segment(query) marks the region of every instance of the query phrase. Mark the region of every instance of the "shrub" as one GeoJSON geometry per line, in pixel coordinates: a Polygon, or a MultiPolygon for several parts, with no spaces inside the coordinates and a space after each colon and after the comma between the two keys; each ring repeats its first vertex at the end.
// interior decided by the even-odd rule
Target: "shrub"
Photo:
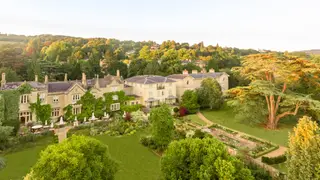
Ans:
{"type": "Polygon", "coordinates": [[[203,132],[199,129],[198,129],[196,130],[195,131],[195,132],[193,136],[193,138],[197,138],[201,139],[205,138],[207,133],[203,132]]]}
{"type": "Polygon", "coordinates": [[[179,112],[179,108],[178,107],[174,107],[173,110],[175,113],[179,112]]]}
{"type": "Polygon", "coordinates": [[[128,112],[127,111],[124,119],[124,120],[129,121],[131,121],[131,117],[132,118],[130,113],[128,112]]]}
{"type": "Polygon", "coordinates": [[[54,135],[53,138],[53,143],[57,144],[58,143],[59,143],[58,135],[54,135]]]}
{"type": "Polygon", "coordinates": [[[10,136],[13,130],[13,127],[7,126],[0,126],[0,150],[3,150],[9,147],[10,147],[10,136]]]}
{"type": "Polygon", "coordinates": [[[183,107],[180,107],[179,112],[180,117],[182,117],[186,115],[187,115],[187,109],[183,107]]]}
{"type": "Polygon", "coordinates": [[[5,159],[1,157],[0,158],[0,170],[4,168],[6,165],[5,159]]]}
{"type": "Polygon", "coordinates": [[[143,145],[152,149],[156,149],[156,145],[152,137],[150,136],[142,136],[140,139],[140,143],[143,145]]]}
{"type": "Polygon", "coordinates": [[[279,164],[285,162],[287,159],[286,155],[279,155],[281,156],[271,157],[267,157],[263,156],[262,158],[262,162],[270,165],[275,164],[279,164]]]}
{"type": "Polygon", "coordinates": [[[186,137],[186,132],[183,130],[179,129],[175,129],[173,136],[173,139],[176,140],[185,139],[186,137]]]}

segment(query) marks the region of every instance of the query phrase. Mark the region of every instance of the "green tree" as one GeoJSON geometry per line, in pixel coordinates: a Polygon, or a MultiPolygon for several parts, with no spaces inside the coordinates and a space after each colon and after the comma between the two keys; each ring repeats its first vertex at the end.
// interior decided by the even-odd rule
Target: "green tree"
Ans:
{"type": "Polygon", "coordinates": [[[148,61],[152,60],[151,52],[150,51],[150,47],[148,46],[143,46],[139,52],[139,59],[150,60],[148,61]]]}
{"type": "Polygon", "coordinates": [[[318,109],[320,106],[319,101],[315,101],[307,95],[296,92],[294,87],[297,82],[304,81],[305,85],[317,88],[319,87],[318,75],[320,74],[320,68],[318,65],[314,64],[309,61],[288,55],[284,54],[258,54],[256,55],[248,55],[242,62],[242,66],[234,69],[237,72],[242,76],[251,81],[249,87],[240,87],[234,88],[229,91],[229,95],[240,102],[245,103],[242,99],[246,96],[255,94],[264,98],[268,112],[266,124],[268,128],[273,129],[277,128],[279,120],[287,116],[291,115],[295,116],[300,108],[318,109]]]}
{"type": "Polygon", "coordinates": [[[132,60],[129,66],[128,71],[128,77],[130,77],[138,75],[143,75],[143,73],[147,65],[147,62],[144,60],[139,59],[137,60],[132,60]]]}
{"type": "Polygon", "coordinates": [[[144,75],[161,75],[160,66],[160,64],[155,60],[154,60],[150,62],[149,61],[145,68],[143,72],[144,75]]]}
{"type": "Polygon", "coordinates": [[[38,93],[37,97],[37,101],[34,103],[30,103],[30,106],[31,112],[35,112],[37,121],[43,123],[41,124],[45,124],[46,120],[48,122],[50,120],[51,114],[52,109],[50,104],[42,104],[41,99],[40,101],[40,96],[38,93]]]}
{"type": "Polygon", "coordinates": [[[96,117],[102,117],[104,112],[104,103],[102,98],[95,98],[93,94],[89,91],[87,91],[81,98],[77,103],[82,105],[81,108],[81,113],[80,115],[81,119],[85,117],[91,117],[92,113],[94,112],[96,117]]]}
{"type": "Polygon", "coordinates": [[[209,107],[211,109],[217,109],[221,108],[223,104],[223,100],[221,88],[220,84],[214,79],[210,78],[205,78],[201,83],[201,84],[200,88],[197,89],[198,99],[199,105],[203,108],[209,107]]]}
{"type": "Polygon", "coordinates": [[[156,144],[156,145],[159,149],[163,149],[169,144],[173,137],[174,126],[173,121],[173,117],[172,117],[170,108],[166,105],[164,104],[159,107],[151,109],[150,120],[150,121],[152,125],[152,137],[156,144]]]}
{"type": "Polygon", "coordinates": [[[214,69],[217,73],[219,70],[219,69],[218,65],[217,60],[213,59],[210,59],[207,64],[206,69],[208,72],[210,69],[214,69]]]}
{"type": "Polygon", "coordinates": [[[95,139],[83,136],[72,136],[66,140],[61,143],[53,145],[48,146],[45,150],[41,152],[40,157],[36,164],[33,167],[31,173],[32,178],[37,179],[50,179],[63,180],[67,179],[82,180],[96,179],[107,180],[113,180],[118,167],[115,161],[111,159],[110,155],[108,153],[108,147],[99,141],[95,139]]]}
{"type": "Polygon", "coordinates": [[[128,77],[127,76],[128,70],[128,66],[124,63],[120,61],[116,61],[118,62],[111,63],[110,66],[107,67],[106,72],[111,75],[116,75],[117,70],[121,71],[120,72],[120,75],[124,78],[128,77]]]}
{"type": "Polygon", "coordinates": [[[161,159],[161,170],[165,180],[188,179],[195,179],[206,180],[212,179],[235,180],[254,180],[249,169],[245,168],[244,164],[238,159],[230,155],[227,150],[223,143],[213,138],[206,138],[202,139],[194,138],[189,138],[178,141],[173,141],[168,147],[161,159]]]}
{"type": "Polygon", "coordinates": [[[186,90],[183,95],[182,94],[180,106],[186,108],[188,111],[188,113],[196,113],[198,110],[200,106],[199,107],[198,100],[198,96],[196,92],[192,90],[186,90]]]}
{"type": "Polygon", "coordinates": [[[293,180],[320,179],[320,173],[317,169],[319,170],[320,164],[320,129],[316,122],[312,121],[311,118],[305,116],[300,119],[296,127],[294,128],[293,133],[290,133],[289,138],[288,161],[287,160],[288,174],[288,180],[293,180]]]}
{"type": "Polygon", "coordinates": [[[10,68],[0,68],[0,73],[5,73],[6,75],[6,82],[15,82],[20,80],[20,78],[14,70],[10,68]]]}
{"type": "Polygon", "coordinates": [[[64,114],[64,118],[66,121],[70,121],[73,120],[74,116],[73,118],[72,109],[73,109],[72,105],[68,104],[70,105],[67,105],[67,106],[63,108],[64,114]]]}

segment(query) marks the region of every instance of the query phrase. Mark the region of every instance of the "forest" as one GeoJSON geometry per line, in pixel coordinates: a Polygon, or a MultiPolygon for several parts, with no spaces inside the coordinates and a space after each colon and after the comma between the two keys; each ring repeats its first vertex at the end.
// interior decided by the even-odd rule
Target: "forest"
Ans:
{"type": "Polygon", "coordinates": [[[119,69],[123,78],[131,77],[137,75],[145,75],[149,74],[166,75],[177,73],[181,73],[185,68],[189,71],[194,69],[201,71],[195,62],[200,62],[206,65],[206,69],[214,68],[217,71],[224,71],[231,75],[230,80],[230,87],[234,87],[238,85],[240,80],[237,76],[232,74],[231,68],[240,65],[241,58],[247,55],[252,54],[261,53],[253,49],[243,49],[227,47],[220,47],[218,44],[205,46],[203,42],[191,45],[187,43],[179,43],[172,40],[165,41],[159,44],[153,41],[145,41],[139,42],[129,41],[121,41],[116,39],[98,38],[84,38],[50,35],[26,36],[20,35],[4,34],[0,34],[0,71],[7,73],[7,82],[14,81],[30,81],[34,80],[34,75],[39,75],[39,81],[43,80],[44,76],[48,75],[51,81],[62,80],[67,72],[69,80],[81,79],[81,72],[86,73],[88,78],[93,78],[97,73],[102,77],[107,74],[116,75],[116,69],[119,69]],[[182,63],[187,61],[189,63],[182,63]]]}

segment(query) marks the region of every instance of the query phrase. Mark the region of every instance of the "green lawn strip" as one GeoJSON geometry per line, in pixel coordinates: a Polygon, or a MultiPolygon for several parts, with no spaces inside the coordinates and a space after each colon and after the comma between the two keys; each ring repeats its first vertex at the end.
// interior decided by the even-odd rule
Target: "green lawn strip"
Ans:
{"type": "Polygon", "coordinates": [[[192,115],[188,115],[187,118],[188,118],[192,121],[190,122],[197,124],[195,125],[204,126],[207,124],[205,122],[200,119],[197,115],[198,114],[190,114],[192,115]]]}
{"type": "Polygon", "coordinates": [[[287,146],[288,140],[288,134],[292,129],[294,125],[292,124],[281,124],[279,125],[279,129],[275,130],[268,130],[262,127],[256,126],[252,126],[248,124],[242,123],[238,121],[234,118],[234,114],[231,109],[227,109],[226,107],[222,109],[217,111],[202,111],[202,114],[209,120],[213,122],[244,133],[275,143],[280,145],[287,146]]]}
{"type": "Polygon", "coordinates": [[[287,171],[286,162],[283,163],[271,165],[273,167],[277,169],[281,172],[283,173],[287,173],[287,171]]]}
{"type": "Polygon", "coordinates": [[[40,152],[46,148],[48,144],[43,144],[41,145],[15,152],[4,155],[4,157],[6,161],[6,166],[4,169],[0,170],[0,179],[7,180],[19,180],[23,177],[29,172],[31,167],[34,165],[39,157],[40,152]]]}
{"type": "MultiPolygon", "coordinates": [[[[130,179],[135,180],[146,179],[150,180],[154,179],[158,179],[160,172],[160,166],[159,157],[147,148],[143,146],[139,143],[139,139],[142,133],[138,133],[131,136],[116,137],[112,137],[105,135],[101,135],[94,137],[108,145],[111,156],[114,159],[119,163],[119,170],[116,175],[116,180],[125,180],[130,179]]],[[[0,170],[0,179],[7,180],[14,180],[19,179],[19,180],[29,172],[31,167],[34,165],[39,157],[39,153],[46,148],[48,144],[44,144],[15,152],[14,152],[3,155],[6,159],[7,165],[4,169],[0,170]]]]}

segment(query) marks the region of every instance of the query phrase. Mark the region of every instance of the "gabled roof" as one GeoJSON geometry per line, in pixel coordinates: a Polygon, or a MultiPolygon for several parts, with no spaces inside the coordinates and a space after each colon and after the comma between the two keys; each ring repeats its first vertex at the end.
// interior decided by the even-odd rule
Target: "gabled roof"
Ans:
{"type": "MultiPolygon", "coordinates": [[[[114,80],[115,81],[120,84],[122,83],[121,79],[118,77],[110,75],[105,76],[104,78],[100,78],[98,79],[99,83],[99,86],[102,88],[106,87],[106,86],[111,84],[114,80]]],[[[91,79],[89,79],[87,80],[87,84],[89,87],[93,87],[96,83],[97,79],[95,78],[91,79]]]]}
{"type": "Polygon", "coordinates": [[[64,92],[68,90],[70,88],[76,83],[74,82],[49,82],[48,85],[48,91],[49,93],[56,92],[64,92]]]}
{"type": "Polygon", "coordinates": [[[141,84],[147,84],[162,83],[175,82],[175,81],[166,77],[153,75],[146,75],[142,76],[135,76],[127,79],[124,81],[131,82],[141,84]]]}

